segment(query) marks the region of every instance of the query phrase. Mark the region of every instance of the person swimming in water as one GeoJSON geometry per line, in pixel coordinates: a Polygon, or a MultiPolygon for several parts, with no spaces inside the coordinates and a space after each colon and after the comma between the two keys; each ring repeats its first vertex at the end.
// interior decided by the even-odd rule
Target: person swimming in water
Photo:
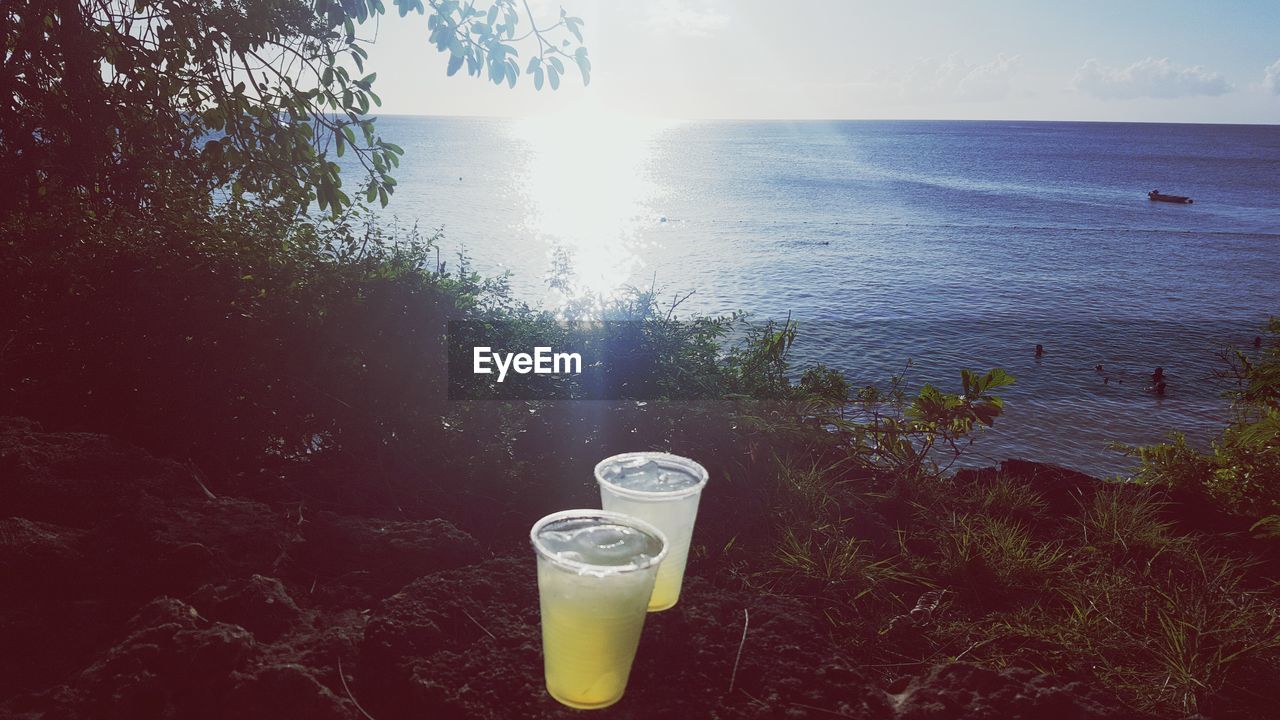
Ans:
{"type": "Polygon", "coordinates": [[[1039,358],[1044,355],[1044,348],[1042,344],[1037,344],[1035,347],[1035,357],[1039,358]]]}
{"type": "Polygon", "coordinates": [[[1164,395],[1167,388],[1164,371],[1162,367],[1156,367],[1151,376],[1153,384],[1146,389],[1160,395],[1164,395]]]}

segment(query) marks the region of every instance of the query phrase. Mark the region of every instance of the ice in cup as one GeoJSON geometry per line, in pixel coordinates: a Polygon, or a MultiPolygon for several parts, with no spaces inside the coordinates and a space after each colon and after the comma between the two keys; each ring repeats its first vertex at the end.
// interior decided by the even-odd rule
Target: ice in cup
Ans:
{"type": "Polygon", "coordinates": [[[608,707],[622,698],[637,648],[659,565],[667,555],[667,541],[662,532],[645,521],[612,512],[597,510],[569,510],[548,515],[535,524],[530,532],[537,559],[545,681],[548,692],[559,702],[579,710],[608,707]]]}
{"type": "Polygon", "coordinates": [[[669,544],[667,556],[659,568],[655,587],[648,606],[649,611],[661,611],[674,606],[679,598],[701,492],[708,479],[707,471],[698,463],[686,458],[662,452],[636,452],[611,456],[595,466],[595,476],[600,488],[603,509],[646,520],[664,533],[669,544]]]}

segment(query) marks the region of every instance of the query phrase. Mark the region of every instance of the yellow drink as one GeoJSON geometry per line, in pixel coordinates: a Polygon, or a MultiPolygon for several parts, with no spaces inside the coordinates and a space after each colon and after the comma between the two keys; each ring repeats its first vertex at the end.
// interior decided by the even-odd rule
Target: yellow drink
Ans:
{"type": "Polygon", "coordinates": [[[623,695],[642,630],[659,563],[666,556],[666,543],[660,531],[644,522],[618,514],[595,510],[570,510],[545,517],[535,525],[530,535],[538,555],[538,573],[545,679],[548,692],[561,703],[579,709],[604,708],[617,702],[623,695]]]}
{"type": "Polygon", "coordinates": [[[600,487],[602,504],[605,510],[622,513],[648,522],[658,528],[668,539],[668,555],[659,568],[654,590],[648,605],[649,612],[665,610],[675,605],[679,599],[701,493],[708,479],[707,471],[699,464],[686,458],[659,452],[638,452],[618,455],[606,459],[596,466],[595,475],[600,487]]]}

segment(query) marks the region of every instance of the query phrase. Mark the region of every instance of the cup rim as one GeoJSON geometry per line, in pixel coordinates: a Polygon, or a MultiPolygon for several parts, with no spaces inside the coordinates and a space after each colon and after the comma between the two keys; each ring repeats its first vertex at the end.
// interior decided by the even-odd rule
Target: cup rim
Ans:
{"type": "Polygon", "coordinates": [[[683,498],[700,493],[708,482],[709,474],[701,464],[689,458],[661,451],[639,451],[617,454],[606,458],[597,463],[594,469],[594,475],[598,484],[607,487],[612,493],[636,500],[656,502],[683,498]],[[697,484],[689,487],[666,491],[644,491],[626,488],[604,478],[601,470],[606,464],[620,462],[639,457],[658,460],[677,465],[697,476],[699,480],[697,484]]]}
{"type": "Polygon", "coordinates": [[[608,510],[580,508],[560,511],[544,516],[533,525],[530,531],[530,540],[536,554],[561,568],[574,571],[581,575],[607,576],[624,574],[649,569],[660,564],[668,554],[669,541],[665,533],[650,523],[626,514],[608,510]],[[640,530],[658,539],[663,545],[658,554],[647,559],[644,563],[631,566],[615,566],[601,565],[563,558],[551,552],[539,542],[538,532],[547,525],[556,521],[570,518],[598,518],[608,520],[640,530]]]}

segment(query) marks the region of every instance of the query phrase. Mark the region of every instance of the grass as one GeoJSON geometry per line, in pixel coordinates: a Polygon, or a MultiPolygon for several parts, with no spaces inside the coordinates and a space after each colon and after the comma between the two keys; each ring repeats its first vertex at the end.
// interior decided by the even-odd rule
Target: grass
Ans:
{"type": "Polygon", "coordinates": [[[990,597],[994,594],[1040,590],[1053,576],[1068,571],[1070,564],[1067,552],[1058,541],[1045,542],[1034,539],[1027,525],[985,515],[953,514],[946,525],[939,528],[937,538],[940,574],[979,597],[990,597]]]}
{"type": "Polygon", "coordinates": [[[834,638],[866,666],[907,673],[952,656],[996,668],[1023,667],[1080,678],[1114,693],[1137,711],[1165,718],[1199,712],[1218,717],[1248,717],[1280,700],[1280,690],[1270,678],[1280,676],[1280,592],[1248,558],[1247,539],[1181,531],[1177,518],[1197,510],[1176,505],[1160,492],[1131,484],[1102,484],[1082,497],[1074,511],[1051,510],[1042,494],[1021,478],[997,475],[981,482],[957,482],[946,476],[919,477],[906,486],[899,479],[851,477],[850,469],[828,458],[807,458],[800,462],[778,461],[771,501],[777,522],[771,535],[736,539],[736,556],[755,558],[740,565],[740,576],[756,589],[820,602],[834,638]],[[897,622],[926,590],[946,591],[947,600],[926,624],[897,622]],[[869,532],[875,521],[889,526],[887,540],[869,532]]]}
{"type": "Polygon", "coordinates": [[[1073,664],[1096,668],[1099,679],[1139,709],[1156,714],[1210,712],[1231,716],[1232,704],[1241,704],[1252,693],[1248,679],[1275,672],[1276,651],[1280,649],[1280,621],[1273,596],[1246,588],[1249,566],[1236,559],[1208,554],[1193,547],[1164,568],[1146,567],[1138,571],[1092,569],[1075,577],[1076,587],[1060,589],[1067,606],[1057,611],[1030,614],[1019,625],[1024,636],[1049,637],[1078,654],[1073,664]]]}
{"type": "Polygon", "coordinates": [[[1235,560],[1215,557],[1193,552],[1189,558],[1194,562],[1185,572],[1170,572],[1151,586],[1153,613],[1160,627],[1149,650],[1159,671],[1153,677],[1141,678],[1148,682],[1161,678],[1160,693],[1189,713],[1213,709],[1207,706],[1229,685],[1237,692],[1248,692],[1246,685],[1231,682],[1240,669],[1267,652],[1280,649],[1280,614],[1261,592],[1245,589],[1248,565],[1235,560]]]}
{"type": "Polygon", "coordinates": [[[828,465],[824,466],[814,460],[803,466],[791,466],[774,459],[779,468],[778,479],[779,488],[774,494],[779,496],[781,508],[793,519],[804,519],[825,518],[838,508],[832,485],[833,466],[828,465]]]}
{"type": "MultiPolygon", "coordinates": [[[[1006,473],[968,473],[957,478],[926,464],[907,474],[868,461],[865,448],[851,467],[835,453],[779,464],[771,503],[776,520],[773,532],[750,542],[764,550],[742,568],[757,588],[827,602],[832,635],[867,667],[910,674],[946,658],[959,658],[996,668],[1026,667],[1079,679],[1115,694],[1136,711],[1156,717],[1180,717],[1198,713],[1217,718],[1250,718],[1274,715],[1280,698],[1280,553],[1274,539],[1275,444],[1276,392],[1280,355],[1275,355],[1265,378],[1254,368],[1250,382],[1272,394],[1253,401],[1263,421],[1225,434],[1211,458],[1178,443],[1147,449],[1137,482],[1100,483],[1079,490],[1075,507],[1067,510],[1046,501],[1047,488],[1006,473]],[[928,588],[946,593],[947,600],[926,623],[900,621],[914,599],[928,588]]],[[[932,426],[903,424],[895,441],[912,442],[912,433],[932,426]]],[[[904,422],[919,422],[931,407],[919,402],[904,422]]]]}
{"type": "Polygon", "coordinates": [[[1048,506],[1042,494],[1020,479],[1000,474],[994,481],[977,491],[978,511],[985,515],[1016,520],[1030,521],[1042,515],[1048,506]]]}
{"type": "Polygon", "coordinates": [[[949,394],[927,386],[909,400],[898,380],[868,418],[846,417],[847,384],[818,367],[793,386],[787,358],[796,325],[764,323],[724,352],[735,318],[674,319],[649,290],[631,293],[615,311],[644,324],[644,334],[614,338],[647,361],[634,379],[664,397],[706,398],[707,402],[617,406],[604,433],[598,416],[553,403],[449,403],[436,329],[455,317],[495,323],[513,346],[563,328],[554,316],[512,301],[501,282],[441,267],[433,241],[314,231],[282,237],[266,218],[192,225],[182,216],[143,225],[96,221],[83,237],[63,237],[57,217],[48,228],[14,225],[7,253],[24,261],[0,264],[0,296],[23,320],[5,368],[24,380],[13,411],[62,424],[117,428],[121,437],[164,455],[195,448],[194,460],[228,477],[262,467],[264,454],[276,465],[374,468],[360,487],[397,511],[445,517],[501,538],[494,519],[531,507],[546,488],[528,481],[531,472],[572,478],[617,445],[658,444],[715,465],[717,497],[734,511],[699,520],[701,539],[694,560],[727,565],[727,576],[759,590],[799,597],[827,615],[831,633],[866,666],[919,668],[951,656],[999,667],[1022,665],[1087,677],[1145,711],[1166,717],[1197,710],[1227,717],[1280,706],[1280,609],[1278,588],[1263,581],[1277,567],[1247,564],[1264,541],[1184,528],[1202,510],[1185,499],[1235,498],[1226,507],[1257,509],[1241,527],[1271,528],[1275,446],[1267,425],[1243,427],[1211,458],[1177,443],[1145,451],[1147,481],[1166,494],[1132,486],[1099,486],[1070,511],[1053,510],[1038,487],[1010,474],[987,474],[963,483],[939,470],[929,450],[960,448],[1002,408],[986,391],[1007,383],[1004,375],[963,373],[963,393],[949,394]],[[884,631],[928,590],[950,591],[930,622],[884,631]],[[58,268],[58,282],[94,293],[46,293],[44,272],[32,268],[58,268]],[[149,282],[119,285],[136,272],[149,282]],[[227,307],[244,308],[228,324],[227,307]],[[199,391],[173,395],[175,385],[199,391]]]}
{"type": "Polygon", "coordinates": [[[1125,556],[1141,555],[1147,558],[1164,551],[1181,540],[1171,536],[1172,522],[1161,518],[1166,505],[1155,498],[1152,492],[1143,488],[1116,485],[1100,489],[1090,502],[1081,504],[1082,515],[1078,520],[1085,546],[1104,548],[1125,556]]]}

